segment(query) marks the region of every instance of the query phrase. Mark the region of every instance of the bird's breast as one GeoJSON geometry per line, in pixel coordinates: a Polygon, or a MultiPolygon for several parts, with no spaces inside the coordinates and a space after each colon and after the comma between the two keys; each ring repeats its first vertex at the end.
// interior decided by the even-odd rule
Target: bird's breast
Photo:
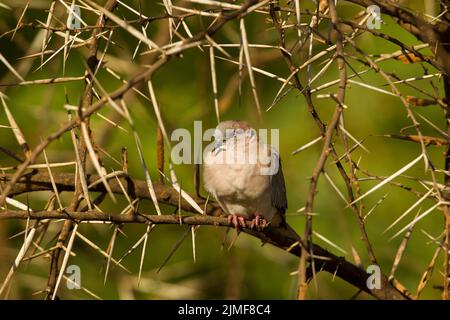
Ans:
{"type": "Polygon", "coordinates": [[[227,155],[229,160],[233,158],[229,153],[236,151],[230,148],[225,148],[221,150],[210,152],[205,159],[204,170],[204,180],[206,189],[219,197],[224,198],[224,197],[237,200],[244,200],[257,199],[265,194],[269,185],[269,176],[261,174],[261,169],[257,160],[256,163],[249,161],[239,161],[243,159],[236,158],[235,161],[227,161],[227,155]]]}

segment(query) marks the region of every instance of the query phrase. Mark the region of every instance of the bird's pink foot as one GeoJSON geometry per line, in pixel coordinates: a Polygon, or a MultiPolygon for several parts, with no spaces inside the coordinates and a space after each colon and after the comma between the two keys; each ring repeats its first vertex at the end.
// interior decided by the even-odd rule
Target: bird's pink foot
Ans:
{"type": "Polygon", "coordinates": [[[246,219],[242,216],[231,214],[232,215],[228,215],[228,221],[231,225],[232,223],[236,229],[239,229],[240,227],[245,228],[246,226],[246,219]]]}
{"type": "Polygon", "coordinates": [[[258,214],[256,214],[254,218],[251,221],[251,229],[253,229],[256,227],[257,230],[261,230],[267,227],[268,224],[267,221],[258,214]]]}

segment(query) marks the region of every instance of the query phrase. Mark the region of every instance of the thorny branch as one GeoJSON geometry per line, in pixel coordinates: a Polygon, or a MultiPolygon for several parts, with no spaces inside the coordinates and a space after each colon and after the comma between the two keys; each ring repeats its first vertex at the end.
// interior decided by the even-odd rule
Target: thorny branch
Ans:
{"type": "MultiPolygon", "coordinates": [[[[46,293],[48,298],[55,298],[59,279],[70,252],[70,248],[64,253],[63,248],[70,246],[79,223],[100,221],[118,226],[125,223],[140,223],[152,226],[161,224],[182,224],[230,227],[217,204],[199,197],[198,182],[195,195],[182,196],[175,188],[164,185],[164,129],[159,122],[157,134],[157,166],[161,176],[158,182],[151,182],[157,201],[190,212],[199,212],[193,205],[204,208],[207,214],[187,216],[142,214],[137,210],[133,214],[103,213],[93,209],[108,193],[124,195],[133,207],[131,199],[153,199],[147,181],[133,180],[128,175],[127,164],[123,163],[123,171],[117,171],[106,179],[101,171],[98,175],[86,175],[87,144],[96,145],[88,122],[91,116],[108,104],[115,106],[119,112],[129,113],[122,99],[132,89],[146,99],[151,100],[136,88],[143,82],[147,81],[174,57],[191,48],[210,48],[227,56],[226,46],[216,42],[212,37],[230,21],[243,18],[252,11],[270,17],[277,35],[279,50],[291,75],[285,79],[251,65],[250,59],[246,60],[249,73],[257,72],[281,81],[283,85],[273,104],[283,97],[283,88],[293,87],[304,96],[308,110],[319,130],[323,146],[311,176],[305,207],[306,221],[303,237],[299,237],[292,229],[270,227],[262,232],[248,229],[243,231],[300,257],[298,275],[299,283],[298,298],[305,299],[308,281],[322,270],[334,274],[379,299],[408,299],[413,297],[392,275],[389,279],[382,273],[382,289],[369,289],[366,284],[368,275],[357,262],[353,264],[327,251],[312,241],[312,216],[319,178],[326,170],[330,155],[345,184],[347,195],[346,203],[357,216],[362,240],[372,263],[376,263],[376,258],[366,230],[363,203],[358,202],[367,194],[361,195],[359,172],[368,175],[352,158],[352,152],[359,147],[358,142],[352,149],[348,143],[354,139],[346,129],[343,115],[347,85],[366,71],[372,70],[380,74],[392,92],[366,84],[370,88],[400,98],[416,131],[416,135],[394,134],[389,137],[420,143],[423,158],[432,180],[426,185],[431,188],[425,193],[409,189],[421,199],[429,198],[440,204],[444,213],[444,236],[441,244],[444,254],[443,299],[449,299],[450,273],[450,193],[446,189],[450,188],[450,51],[450,4],[448,0],[441,1],[441,15],[432,19],[408,10],[390,0],[346,0],[364,8],[373,5],[379,6],[383,14],[391,16],[401,26],[430,48],[432,55],[422,54],[416,46],[409,46],[398,39],[383,32],[370,29],[360,22],[340,18],[334,0],[318,0],[316,12],[302,11],[300,7],[301,1],[293,1],[285,8],[277,1],[248,0],[241,4],[197,0],[193,3],[211,6],[204,10],[173,6],[165,2],[166,14],[149,18],[140,13],[138,19],[124,21],[112,14],[117,2],[109,0],[103,8],[88,0],[87,8],[98,15],[97,23],[76,29],[50,25],[54,7],[50,9],[48,23],[19,21],[14,29],[1,33],[0,39],[24,29],[42,30],[45,34],[42,51],[34,55],[32,49],[26,58],[57,54],[58,50],[44,50],[49,34],[66,34],[65,46],[75,48],[87,46],[89,50],[84,77],[66,77],[26,81],[5,61],[16,82],[2,83],[0,95],[3,99],[3,90],[13,85],[52,84],[84,79],[86,83],[76,118],[71,118],[31,150],[26,147],[24,157],[0,145],[0,150],[20,163],[13,173],[0,176],[0,220],[13,219],[36,220],[30,233],[38,232],[38,244],[47,230],[49,220],[64,219],[65,223],[58,236],[57,244],[51,251],[50,269],[46,293]],[[120,29],[127,30],[151,48],[142,54],[152,54],[148,65],[112,92],[95,93],[96,71],[104,67],[97,57],[99,42],[120,29]],[[428,67],[436,68],[442,77],[445,98],[425,91],[406,80],[384,70],[378,64],[376,59],[359,48],[354,38],[365,32],[399,46],[399,52],[379,59],[402,59],[407,63],[426,62],[428,67]],[[48,172],[29,170],[50,144],[70,131],[74,141],[77,155],[77,174],[65,174],[53,172],[48,164],[48,172]],[[55,198],[49,201],[44,211],[15,211],[8,208],[5,202],[16,195],[43,190],[53,192],[58,201],[60,192],[73,192],[71,204],[66,208],[54,209],[55,198]],[[422,135],[420,124],[411,106],[437,104],[445,110],[446,131],[436,129],[444,139],[422,135]],[[336,62],[340,77],[335,81],[312,89],[311,65],[331,51],[332,57],[327,59],[318,76],[336,62]],[[337,107],[327,124],[320,117],[313,100],[313,93],[338,84],[337,93],[325,95],[337,107]],[[160,47],[151,41],[146,32],[149,23],[162,20],[169,21],[170,42],[160,47]],[[446,148],[444,169],[439,171],[428,157],[427,146],[434,145],[446,148]],[[185,19],[202,16],[215,18],[207,28],[193,35],[185,19]],[[404,96],[397,87],[397,83],[404,83],[429,99],[404,96]],[[331,24],[330,34],[335,36],[335,41],[321,33],[319,26],[323,20],[331,24]],[[296,66],[297,54],[307,48],[307,62],[300,66],[296,66]],[[78,33],[92,31],[89,39],[84,41],[68,35],[72,32],[78,33]],[[286,35],[291,29],[298,38],[290,49],[286,35]],[[312,56],[314,43],[326,44],[328,48],[312,56]],[[350,63],[350,59],[368,68],[359,74],[350,63]],[[340,155],[334,138],[340,136],[345,153],[340,155]],[[438,184],[435,174],[443,171],[445,187],[438,184]],[[304,86],[301,82],[301,71],[307,69],[308,79],[304,86]],[[307,24],[303,24],[301,15],[306,14],[312,20],[307,24]],[[89,197],[91,192],[101,192],[92,202],[89,197]],[[344,50],[348,43],[356,53],[344,50]],[[344,27],[350,27],[353,31],[350,37],[344,27]],[[181,36],[181,26],[189,37],[181,36]],[[113,18],[113,22],[107,22],[106,16],[113,18]],[[171,42],[176,37],[181,38],[179,42],[171,42]],[[116,106],[119,99],[123,108],[116,106]],[[79,128],[80,137],[74,136],[79,128]],[[344,167],[345,162],[349,167],[348,172],[344,167]],[[94,102],[94,93],[99,98],[94,102]],[[87,205],[81,207],[83,199],[87,205]]],[[[417,298],[429,279],[440,250],[436,250],[429,268],[423,276],[417,291],[417,298]]],[[[236,44],[241,53],[253,46],[247,39],[240,44],[236,44]]],[[[389,178],[369,174],[384,184],[389,178]]],[[[18,141],[24,140],[17,128],[15,134],[18,141]]],[[[245,65],[241,56],[238,63],[241,71],[245,65]]],[[[90,158],[101,162],[99,154],[90,158]]],[[[393,185],[408,189],[403,185],[389,181],[393,185]]],[[[26,252],[31,241],[22,247],[26,252]]],[[[428,77],[428,70],[423,66],[426,75],[422,78],[428,77]]],[[[406,246],[409,236],[401,244],[406,246]]],[[[68,47],[64,49],[64,62],[68,47]]]]}
{"type": "MultiPolygon", "coordinates": [[[[80,212],[67,210],[61,211],[24,211],[2,210],[0,214],[0,220],[7,219],[31,219],[35,220],[52,219],[63,219],[77,223],[84,221],[103,221],[113,223],[142,223],[165,224],[180,224],[180,216],[176,214],[150,215],[144,215],[139,213],[123,215],[104,213],[96,211],[86,211],[80,212]]],[[[362,269],[320,247],[314,244],[312,249],[316,260],[321,264],[321,269],[337,276],[380,299],[404,299],[409,297],[395,288],[388,282],[383,282],[382,289],[368,289],[366,283],[369,275],[362,269]]],[[[298,244],[301,240],[292,229],[270,227],[262,232],[251,230],[248,222],[245,232],[291,253],[297,256],[301,255],[301,248],[298,244]]],[[[132,180],[126,174],[118,175],[119,181],[112,178],[109,182],[112,192],[123,195],[123,185],[128,196],[144,199],[151,199],[147,186],[145,181],[132,180]]],[[[211,225],[227,227],[233,227],[226,218],[221,217],[222,211],[215,202],[208,201],[206,215],[182,216],[181,223],[191,225],[211,225]]],[[[52,190],[49,174],[43,173],[32,173],[20,179],[11,191],[11,196],[34,191],[52,190]]],[[[183,200],[179,203],[178,191],[159,182],[154,182],[155,191],[159,202],[168,204],[176,207],[180,205],[183,210],[190,212],[197,212],[190,204],[183,200]]],[[[75,177],[70,174],[54,174],[54,180],[59,191],[74,191],[75,177]]],[[[98,176],[87,176],[87,184],[93,184],[90,192],[102,192],[106,191],[98,176]]],[[[200,206],[204,206],[206,200],[191,196],[200,206]]],[[[12,175],[0,175],[0,181],[8,181],[12,175]]]]}
{"type": "MultiPolygon", "coordinates": [[[[78,117],[80,120],[83,116],[83,110],[85,110],[92,104],[93,96],[93,82],[92,75],[95,71],[99,62],[97,59],[98,44],[99,40],[97,36],[103,29],[106,18],[101,14],[96,24],[96,28],[93,29],[91,36],[92,40],[90,45],[89,56],[87,62],[87,69],[85,77],[85,87],[81,103],[78,109],[78,117]]],[[[62,246],[66,245],[70,234],[77,232],[73,229],[74,225],[72,220],[66,220],[59,234],[57,242],[57,248],[52,253],[50,264],[50,269],[47,288],[47,299],[55,299],[58,276],[65,271],[60,269],[61,260],[63,251],[62,246]]],[[[87,152],[86,141],[80,137],[76,146],[79,160],[77,164],[80,176],[75,186],[75,191],[69,209],[72,210],[77,210],[82,200],[81,195],[83,191],[82,183],[86,169],[87,152]]],[[[112,12],[117,5],[116,0],[109,0],[105,5],[105,9],[112,12]]],[[[89,119],[87,116],[82,122],[90,132],[89,119]]],[[[93,139],[90,134],[90,139],[93,139]]]]}

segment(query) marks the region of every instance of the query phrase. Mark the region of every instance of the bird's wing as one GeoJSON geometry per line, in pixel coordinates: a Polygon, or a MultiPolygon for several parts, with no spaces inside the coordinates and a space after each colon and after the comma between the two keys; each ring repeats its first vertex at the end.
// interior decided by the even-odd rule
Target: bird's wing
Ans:
{"type": "Polygon", "coordinates": [[[279,213],[283,215],[286,211],[287,207],[287,202],[285,182],[282,170],[281,160],[276,150],[272,149],[272,151],[274,154],[274,160],[278,162],[278,169],[275,174],[271,176],[271,187],[272,205],[277,209],[279,213]]]}

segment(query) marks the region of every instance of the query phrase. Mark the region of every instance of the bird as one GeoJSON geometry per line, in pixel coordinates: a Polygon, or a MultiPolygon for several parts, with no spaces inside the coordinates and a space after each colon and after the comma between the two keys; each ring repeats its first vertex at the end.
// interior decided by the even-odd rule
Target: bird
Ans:
{"type": "Polygon", "coordinates": [[[251,221],[251,228],[261,230],[269,226],[285,226],[285,214],[287,207],[287,203],[285,182],[281,166],[281,161],[278,151],[270,145],[263,143],[248,122],[239,120],[227,120],[219,123],[214,132],[214,140],[209,149],[205,152],[203,168],[203,181],[206,190],[213,195],[228,218],[229,223],[237,229],[246,227],[246,221],[251,221]]]}

